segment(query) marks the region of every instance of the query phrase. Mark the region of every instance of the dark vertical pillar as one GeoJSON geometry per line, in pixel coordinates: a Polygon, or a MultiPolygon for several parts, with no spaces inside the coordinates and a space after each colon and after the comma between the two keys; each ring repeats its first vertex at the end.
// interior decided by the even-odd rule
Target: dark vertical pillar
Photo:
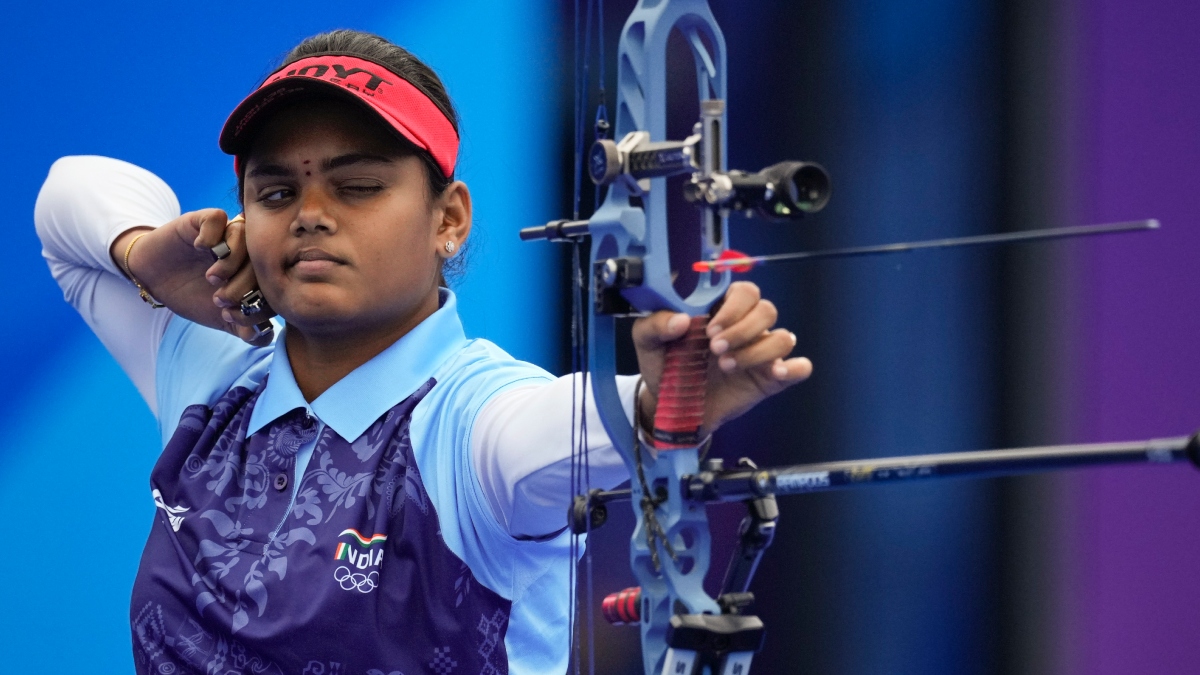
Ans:
{"type": "MultiPolygon", "coordinates": [[[[999,229],[996,148],[1000,119],[997,87],[998,19],[990,3],[845,0],[724,7],[731,68],[730,161],[751,170],[787,157],[820,160],[834,176],[834,197],[827,211],[798,226],[737,222],[731,236],[739,249],[763,252],[983,233],[999,229]]],[[[774,464],[986,447],[995,441],[995,254],[962,251],[874,260],[831,261],[806,268],[765,269],[751,276],[781,308],[781,322],[800,334],[799,352],[814,357],[814,379],[757,410],[721,434],[721,451],[730,456],[749,455],[774,464]]],[[[785,499],[777,542],[755,587],[770,633],[758,672],[835,673],[902,672],[984,673],[993,669],[993,491],[989,483],[962,482],[785,499]]]]}
{"type": "MultiPolygon", "coordinates": [[[[1000,5],[1003,69],[1001,77],[1003,125],[998,209],[1003,229],[1014,230],[1077,224],[1066,208],[1069,192],[1067,141],[1062,134],[1069,116],[1068,65],[1071,32],[1064,3],[1038,0],[1010,0],[1000,5]]],[[[1070,296],[1070,261],[1080,242],[1015,247],[1001,252],[1000,343],[997,413],[1001,422],[1000,447],[1012,447],[1069,442],[1073,439],[1062,424],[1072,350],[1068,336],[1069,314],[1063,311],[1070,296]]],[[[997,480],[999,532],[997,538],[998,672],[1026,675],[1049,675],[1063,672],[1061,645],[1064,637],[1060,566],[1065,526],[1062,511],[1070,476],[1051,474],[997,480]]]]}

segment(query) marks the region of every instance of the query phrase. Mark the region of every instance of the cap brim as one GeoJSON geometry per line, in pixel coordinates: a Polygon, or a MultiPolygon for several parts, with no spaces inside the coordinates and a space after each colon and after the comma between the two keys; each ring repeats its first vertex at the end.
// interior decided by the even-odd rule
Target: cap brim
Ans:
{"type": "Polygon", "coordinates": [[[230,115],[220,133],[219,146],[222,151],[231,155],[240,156],[249,151],[263,124],[275,114],[287,107],[317,98],[334,98],[353,102],[362,109],[369,111],[380,120],[382,126],[407,143],[412,143],[411,139],[406,138],[392,126],[379,110],[340,86],[314,79],[286,78],[262,87],[242,101],[230,115]]]}

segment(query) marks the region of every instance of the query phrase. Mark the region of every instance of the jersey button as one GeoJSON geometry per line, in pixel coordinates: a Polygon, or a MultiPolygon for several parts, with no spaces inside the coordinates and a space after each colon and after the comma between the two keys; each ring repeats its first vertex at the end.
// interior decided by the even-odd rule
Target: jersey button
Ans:
{"type": "Polygon", "coordinates": [[[275,476],[274,481],[274,486],[277,491],[282,491],[287,488],[288,480],[286,473],[280,473],[275,476]]]}

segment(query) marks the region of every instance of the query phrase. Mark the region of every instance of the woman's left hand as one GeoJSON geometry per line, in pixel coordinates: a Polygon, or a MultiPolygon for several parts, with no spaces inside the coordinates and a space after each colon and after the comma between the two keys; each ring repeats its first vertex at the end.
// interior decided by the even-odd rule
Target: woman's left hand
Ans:
{"type": "MultiPolygon", "coordinates": [[[[725,422],[739,416],[761,401],[809,377],[813,368],[811,361],[804,357],[787,358],[796,344],[796,336],[788,330],[774,327],[778,313],[773,303],[762,298],[759,288],[751,282],[739,281],[731,284],[720,307],[708,324],[710,361],[704,421],[701,434],[709,434],[725,422]]],[[[691,319],[685,314],[661,311],[635,321],[633,335],[640,369],[645,385],[639,405],[639,413],[645,422],[652,420],[663,366],[666,345],[685,335],[691,319]]]]}

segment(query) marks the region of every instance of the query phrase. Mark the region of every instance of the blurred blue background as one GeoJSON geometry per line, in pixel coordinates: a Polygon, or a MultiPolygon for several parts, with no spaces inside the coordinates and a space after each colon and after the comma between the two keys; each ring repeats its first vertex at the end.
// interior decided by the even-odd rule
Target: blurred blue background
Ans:
{"type": "Polygon", "coordinates": [[[21,316],[2,323],[0,345],[5,360],[0,422],[6,431],[0,443],[0,534],[22,551],[0,562],[0,672],[132,672],[127,604],[137,562],[154,511],[147,480],[158,451],[153,419],[138,394],[62,296],[42,262],[31,216],[37,192],[52,161],[66,154],[99,154],[120,158],[153,170],[175,189],[184,210],[213,206],[236,210],[231,160],[217,149],[216,136],[227,114],[304,37],[341,26],[376,32],[416,52],[442,76],[459,110],[463,130],[458,175],[472,187],[477,219],[469,247],[469,271],[456,286],[468,334],[488,337],[520,357],[558,370],[561,337],[558,252],[549,247],[520,246],[514,232],[520,227],[560,216],[559,196],[565,188],[556,161],[562,111],[557,78],[568,75],[558,66],[558,7],[545,3],[451,2],[359,2],[352,7],[307,1],[282,3],[29,2],[5,7],[8,36],[2,45],[4,106],[0,107],[0,156],[10,216],[8,278],[15,280],[21,316]]]}
{"type": "MultiPolygon", "coordinates": [[[[819,160],[834,176],[830,208],[797,227],[734,220],[733,245],[753,254],[1153,217],[1163,219],[1164,231],[1136,238],[770,268],[752,273],[817,366],[815,376],[720,431],[714,452],[770,465],[975,448],[1181,435],[1199,425],[1196,293],[1190,270],[1200,243],[1194,215],[1200,207],[1200,6],[1189,0],[763,0],[711,0],[729,46],[730,166],[754,170],[783,159],[819,160]]],[[[569,215],[573,2],[362,2],[350,7],[305,1],[282,3],[21,3],[6,9],[0,148],[10,221],[8,278],[15,280],[15,308],[0,330],[7,386],[0,395],[0,530],[13,549],[0,563],[0,672],[131,672],[127,599],[153,509],[146,482],[158,449],[153,420],[133,388],[60,295],[41,259],[31,217],[36,192],[54,158],[68,154],[105,154],[148,167],[175,188],[184,209],[234,205],[232,167],[214,141],[227,112],[303,37],[339,26],[375,31],[413,50],[442,74],[463,118],[459,176],[471,185],[477,216],[466,274],[456,284],[468,333],[489,338],[515,354],[561,373],[566,352],[565,265],[553,246],[518,243],[517,228],[569,215]]],[[[1050,477],[919,485],[784,500],[779,535],[754,584],[769,640],[754,669],[760,673],[1193,673],[1198,668],[1189,638],[1200,630],[1200,526],[1200,480],[1183,467],[1102,470],[1050,477]]],[[[600,564],[597,593],[624,588],[629,515],[618,515],[592,541],[600,564]]],[[[600,672],[625,674],[636,661],[634,631],[601,626],[600,672]]],[[[632,1],[608,0],[604,19],[610,57],[632,1]]],[[[741,513],[730,507],[712,510],[718,539],[731,539],[741,513]]]]}

